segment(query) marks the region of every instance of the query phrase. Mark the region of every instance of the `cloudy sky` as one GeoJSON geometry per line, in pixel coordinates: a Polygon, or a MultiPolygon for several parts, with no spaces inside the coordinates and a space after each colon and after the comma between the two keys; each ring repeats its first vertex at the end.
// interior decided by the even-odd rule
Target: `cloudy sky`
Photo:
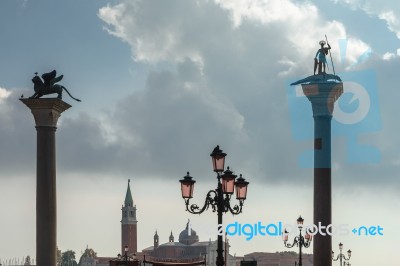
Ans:
{"type": "MultiPolygon", "coordinates": [[[[61,83],[83,102],[77,103],[64,94],[64,100],[74,106],[61,116],[57,133],[58,244],[61,250],[73,249],[79,255],[88,244],[101,256],[114,256],[119,252],[121,207],[126,191],[127,180],[131,179],[133,198],[137,205],[139,251],[152,245],[154,231],[158,230],[161,243],[167,242],[171,229],[177,239],[189,217],[204,242],[209,237],[203,228],[216,224],[216,215],[211,212],[197,216],[186,213],[178,181],[188,170],[196,181],[194,201],[201,204],[207,191],[217,186],[209,155],[217,143],[228,154],[227,163],[237,174],[241,173],[251,183],[243,214],[236,217],[225,215],[225,222],[257,223],[295,222],[300,213],[308,223],[312,220],[312,195],[313,173],[307,156],[312,148],[312,114],[309,102],[298,93],[298,88],[287,86],[290,82],[312,74],[314,56],[326,34],[332,47],[332,58],[336,73],[343,78],[345,93],[335,107],[332,144],[333,148],[333,223],[352,227],[381,225],[384,236],[333,236],[333,245],[337,254],[339,241],[353,251],[352,264],[369,266],[384,262],[388,265],[400,259],[396,246],[400,231],[398,227],[400,200],[400,156],[398,150],[400,144],[398,114],[400,51],[400,5],[398,1],[348,0],[322,1],[269,0],[167,0],[87,0],[83,1],[19,0],[1,0],[0,5],[0,237],[0,260],[35,255],[35,130],[32,115],[18,99],[33,94],[33,72],[45,73],[54,69],[65,76],[61,83]],[[362,107],[367,111],[357,117],[350,116],[362,107]]],[[[285,250],[280,237],[257,237],[250,241],[237,236],[230,239],[232,254],[242,255],[256,251],[272,252],[285,250]]]]}

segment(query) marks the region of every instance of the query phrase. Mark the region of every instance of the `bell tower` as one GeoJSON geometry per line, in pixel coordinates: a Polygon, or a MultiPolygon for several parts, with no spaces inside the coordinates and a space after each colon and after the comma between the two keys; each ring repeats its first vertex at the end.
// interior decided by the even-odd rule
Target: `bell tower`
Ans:
{"type": "Polygon", "coordinates": [[[154,236],[154,250],[156,250],[158,248],[159,244],[159,237],[157,231],[157,229],[154,236]]]}
{"type": "Polygon", "coordinates": [[[133,201],[130,186],[130,178],[128,181],[128,185],[124,203],[122,207],[121,234],[121,254],[124,254],[124,249],[127,244],[128,248],[128,254],[137,254],[137,228],[136,209],[136,205],[133,204],[133,201]]]}

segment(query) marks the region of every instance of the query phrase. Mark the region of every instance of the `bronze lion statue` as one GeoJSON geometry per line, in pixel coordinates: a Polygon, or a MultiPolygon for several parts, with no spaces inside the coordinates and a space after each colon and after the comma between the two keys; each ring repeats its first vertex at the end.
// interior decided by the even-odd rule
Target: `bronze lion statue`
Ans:
{"type": "Polygon", "coordinates": [[[31,79],[34,84],[34,90],[35,92],[30,98],[36,99],[41,97],[45,95],[56,93],[58,94],[57,98],[62,99],[62,94],[63,90],[65,90],[71,98],[75,100],[80,102],[81,100],[74,98],[64,86],[55,83],[59,82],[63,77],[63,75],[56,77],[56,70],[54,70],[48,73],[44,73],[42,76],[43,80],[35,73],[35,76],[31,79]]]}

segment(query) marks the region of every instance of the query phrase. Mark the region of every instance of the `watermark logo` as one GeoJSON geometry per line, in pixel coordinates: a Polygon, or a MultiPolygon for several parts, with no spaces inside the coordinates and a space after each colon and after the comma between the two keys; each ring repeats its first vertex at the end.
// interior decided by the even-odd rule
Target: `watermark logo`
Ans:
{"type": "MultiPolygon", "coordinates": [[[[343,83],[344,92],[335,103],[332,122],[332,137],[341,137],[345,139],[346,143],[345,154],[346,162],[351,163],[376,163],[381,161],[381,155],[379,149],[367,143],[360,143],[360,137],[365,136],[370,133],[376,132],[382,130],[382,125],[380,113],[376,75],[375,71],[371,70],[363,70],[361,71],[348,71],[336,74],[342,79],[343,83]]],[[[304,94],[300,85],[294,86],[290,86],[291,83],[302,78],[287,80],[286,87],[293,136],[295,140],[300,141],[313,140],[314,136],[314,126],[312,116],[311,104],[304,94]]],[[[299,166],[313,168],[313,162],[314,150],[310,149],[302,153],[299,157],[299,166]]],[[[339,45],[343,62],[346,56],[347,44],[347,40],[339,40],[339,45]]],[[[350,68],[366,60],[370,56],[371,52],[368,48],[350,68]]]]}
{"type": "MultiPolygon", "coordinates": [[[[224,236],[222,235],[242,237],[247,241],[251,240],[255,237],[280,237],[284,235],[290,235],[294,236],[298,235],[298,224],[285,224],[281,221],[274,223],[264,223],[260,221],[253,223],[241,223],[237,222],[230,223],[226,225],[220,224],[217,226],[196,226],[196,230],[212,235],[217,235],[224,236]]],[[[367,226],[365,225],[351,228],[349,224],[332,224],[325,226],[319,222],[315,224],[304,225],[302,230],[303,234],[307,233],[312,236],[314,236],[318,234],[324,236],[344,236],[352,234],[356,236],[383,236],[383,227],[379,225],[375,226],[367,226]]],[[[191,235],[192,229],[192,225],[189,221],[188,228],[188,235],[191,235]]]]}
{"type": "Polygon", "coordinates": [[[253,239],[253,237],[258,235],[261,236],[281,236],[282,234],[282,222],[278,222],[277,224],[272,223],[263,225],[260,221],[254,224],[247,223],[245,224],[241,224],[237,222],[229,224],[225,227],[226,232],[228,236],[236,236],[234,235],[241,236],[245,236],[247,241],[253,239]]]}
{"type": "Polygon", "coordinates": [[[358,236],[383,236],[383,232],[384,228],[379,225],[375,226],[361,226],[357,228],[353,228],[351,232],[355,235],[358,236]]]}

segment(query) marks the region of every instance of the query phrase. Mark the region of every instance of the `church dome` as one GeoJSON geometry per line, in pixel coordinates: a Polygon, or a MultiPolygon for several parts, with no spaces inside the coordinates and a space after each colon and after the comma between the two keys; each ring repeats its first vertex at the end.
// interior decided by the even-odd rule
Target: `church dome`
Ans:
{"type": "Polygon", "coordinates": [[[189,226],[190,221],[187,222],[186,227],[179,235],[179,242],[183,244],[190,245],[199,241],[199,238],[196,232],[191,228],[189,226]],[[189,229],[190,229],[190,231],[189,233],[189,229]]]}

